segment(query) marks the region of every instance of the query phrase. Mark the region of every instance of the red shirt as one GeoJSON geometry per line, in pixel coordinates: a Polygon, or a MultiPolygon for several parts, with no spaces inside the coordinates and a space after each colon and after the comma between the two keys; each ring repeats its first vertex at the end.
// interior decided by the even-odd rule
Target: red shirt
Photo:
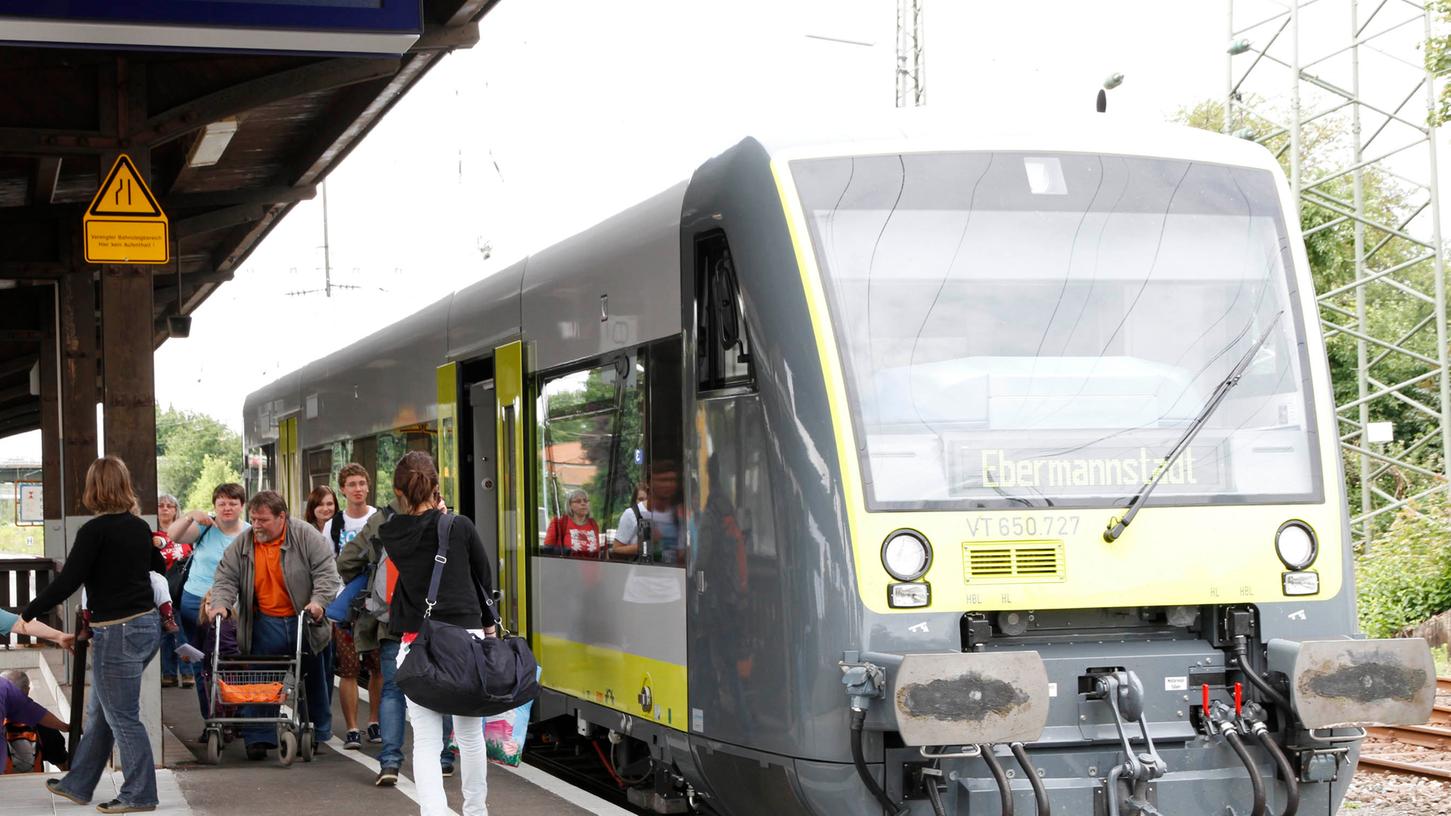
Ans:
{"type": "Polygon", "coordinates": [[[588,517],[583,525],[576,523],[572,517],[556,517],[551,521],[543,543],[545,547],[556,548],[571,556],[582,557],[597,557],[600,551],[600,533],[596,520],[588,517]]]}
{"type": "Polygon", "coordinates": [[[172,540],[165,531],[155,531],[152,536],[153,545],[157,547],[165,561],[166,568],[169,570],[175,562],[188,556],[193,548],[191,544],[172,540]]]}

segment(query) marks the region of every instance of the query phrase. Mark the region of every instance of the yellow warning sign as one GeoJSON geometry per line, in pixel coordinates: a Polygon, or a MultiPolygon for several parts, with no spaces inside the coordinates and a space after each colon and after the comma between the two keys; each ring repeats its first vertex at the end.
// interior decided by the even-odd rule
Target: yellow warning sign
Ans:
{"type": "Polygon", "coordinates": [[[153,264],[167,264],[170,259],[169,221],[129,157],[122,153],[110,170],[83,217],[85,258],[88,263],[153,264]]]}

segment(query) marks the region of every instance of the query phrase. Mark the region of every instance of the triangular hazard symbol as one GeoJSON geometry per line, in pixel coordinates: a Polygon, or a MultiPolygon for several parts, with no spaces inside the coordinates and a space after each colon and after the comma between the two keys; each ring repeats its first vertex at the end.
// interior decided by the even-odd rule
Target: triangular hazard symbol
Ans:
{"type": "Polygon", "coordinates": [[[94,216],[127,216],[135,218],[165,218],[155,199],[128,156],[121,154],[108,174],[98,193],[92,201],[88,213],[94,216]]]}

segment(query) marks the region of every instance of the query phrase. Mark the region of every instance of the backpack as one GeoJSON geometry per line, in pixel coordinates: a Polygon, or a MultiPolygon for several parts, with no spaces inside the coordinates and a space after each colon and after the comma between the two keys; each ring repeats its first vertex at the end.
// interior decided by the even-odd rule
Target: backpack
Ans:
{"type": "MultiPolygon", "coordinates": [[[[389,619],[389,608],[399,575],[380,544],[379,549],[380,558],[375,565],[370,566],[367,590],[359,593],[365,612],[381,623],[387,623],[389,619]]],[[[386,522],[396,514],[391,507],[380,508],[386,522]]]]}
{"type": "Polygon", "coordinates": [[[635,538],[639,546],[637,560],[646,561],[651,559],[650,547],[652,532],[652,523],[650,519],[642,514],[637,503],[630,505],[630,510],[635,517],[637,525],[635,538]]]}

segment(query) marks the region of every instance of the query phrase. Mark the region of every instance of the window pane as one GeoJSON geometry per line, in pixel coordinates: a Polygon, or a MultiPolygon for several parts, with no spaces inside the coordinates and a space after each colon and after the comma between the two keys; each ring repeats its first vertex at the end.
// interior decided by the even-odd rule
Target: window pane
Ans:
{"type": "Polygon", "coordinates": [[[644,460],[642,399],[643,367],[633,354],[614,364],[566,374],[546,382],[538,401],[540,459],[538,492],[541,500],[540,553],[578,557],[601,557],[608,542],[607,528],[614,529],[608,520],[627,504],[644,460]]]}

